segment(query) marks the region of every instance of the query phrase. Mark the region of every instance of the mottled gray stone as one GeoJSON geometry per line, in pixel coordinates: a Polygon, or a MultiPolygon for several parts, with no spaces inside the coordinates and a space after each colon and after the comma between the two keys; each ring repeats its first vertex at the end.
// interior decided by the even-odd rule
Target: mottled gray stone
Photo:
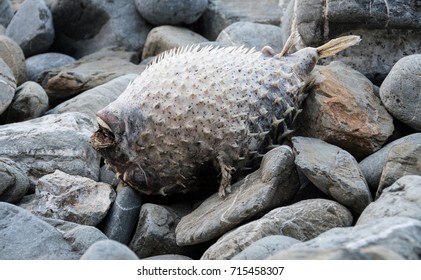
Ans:
{"type": "Polygon", "coordinates": [[[75,62],[74,58],[65,54],[59,53],[50,52],[36,55],[30,57],[25,60],[26,65],[27,77],[27,81],[37,81],[40,77],[43,72],[49,69],[60,67],[75,62]]]}
{"type": "Polygon", "coordinates": [[[15,162],[7,158],[0,157],[0,201],[15,203],[22,199],[28,191],[30,186],[30,182],[27,176],[27,169],[23,166],[21,166],[15,162]]]}
{"type": "Polygon", "coordinates": [[[18,43],[22,49],[26,57],[46,51],[52,44],[54,40],[55,34],[53,23],[53,18],[51,12],[43,0],[29,0],[23,2],[9,24],[6,29],[6,35],[18,43]]]}
{"type": "Polygon", "coordinates": [[[340,148],[315,138],[299,137],[293,137],[292,140],[296,157],[295,162],[297,166],[315,186],[354,212],[360,214],[364,209],[372,200],[369,188],[356,160],[347,152],[340,148]]]}
{"type": "Polygon", "coordinates": [[[82,255],[81,260],[138,260],[138,258],[134,252],[132,251],[125,245],[113,240],[100,240],[90,246],[86,252],[82,255]]]}
{"type": "Polygon", "coordinates": [[[99,177],[99,181],[102,182],[106,183],[110,185],[115,189],[116,189],[120,182],[120,180],[116,175],[114,172],[109,169],[108,169],[106,165],[103,165],[100,169],[99,177]]]}
{"type": "Polygon", "coordinates": [[[0,111],[0,115],[6,110],[12,101],[15,93],[16,85],[16,81],[11,70],[7,64],[0,57],[0,111]]]}
{"type": "Polygon", "coordinates": [[[7,26],[13,17],[14,14],[12,6],[10,0],[0,0],[0,25],[7,26]]]}
{"type": "Polygon", "coordinates": [[[116,199],[110,209],[108,213],[106,218],[103,223],[103,228],[102,230],[107,237],[111,239],[115,240],[123,244],[129,244],[131,238],[134,230],[136,226],[139,215],[141,204],[141,198],[139,193],[132,188],[128,187],[124,187],[117,190],[117,194],[116,199]]]}
{"type": "Polygon", "coordinates": [[[26,81],[26,70],[25,57],[23,52],[19,45],[15,41],[10,38],[6,36],[0,35],[0,58],[4,60],[4,62],[8,65],[11,70],[16,81],[17,85],[19,85],[26,81]]]}
{"type": "Polygon", "coordinates": [[[298,189],[298,176],[295,169],[293,152],[289,146],[281,146],[268,152],[263,158],[260,169],[250,174],[240,181],[232,185],[231,193],[227,194],[225,198],[221,199],[216,193],[207,199],[195,210],[182,218],[176,229],[177,244],[181,246],[197,244],[219,237],[223,234],[245,221],[262,212],[267,211],[284,204],[294,196],[298,189]]]}
{"type": "Polygon", "coordinates": [[[274,209],[259,219],[241,226],[225,234],[202,255],[202,259],[230,259],[242,251],[247,247],[256,241],[264,237],[272,235],[282,235],[291,237],[301,241],[304,241],[312,239],[324,232],[335,227],[346,227],[351,225],[353,218],[351,213],[345,207],[334,201],[322,199],[309,199],[287,206],[274,209]]]}

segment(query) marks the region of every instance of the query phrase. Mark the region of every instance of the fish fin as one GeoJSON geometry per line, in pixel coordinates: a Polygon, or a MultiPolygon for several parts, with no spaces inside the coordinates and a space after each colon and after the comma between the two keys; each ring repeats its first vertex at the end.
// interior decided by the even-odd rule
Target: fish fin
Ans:
{"type": "Polygon", "coordinates": [[[300,34],[296,31],[294,31],[288,38],[283,48],[279,54],[276,56],[280,57],[285,56],[289,51],[292,47],[293,47],[299,42],[300,38],[300,34]]]}
{"type": "Polygon", "coordinates": [[[345,36],[334,39],[321,46],[317,47],[317,51],[319,55],[319,59],[331,56],[347,48],[357,44],[361,41],[361,37],[360,36],[352,35],[348,35],[350,36],[345,36]]]}
{"type": "Polygon", "coordinates": [[[231,191],[231,182],[232,172],[236,169],[231,166],[227,165],[226,162],[225,158],[223,155],[219,155],[217,158],[219,166],[221,170],[221,179],[219,188],[218,193],[221,198],[225,197],[226,193],[232,192],[231,191]]]}

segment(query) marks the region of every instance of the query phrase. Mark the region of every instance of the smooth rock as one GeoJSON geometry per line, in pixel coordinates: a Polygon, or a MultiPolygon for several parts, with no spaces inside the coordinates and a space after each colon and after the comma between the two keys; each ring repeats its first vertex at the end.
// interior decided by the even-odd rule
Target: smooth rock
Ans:
{"type": "Polygon", "coordinates": [[[175,25],[190,24],[196,21],[201,16],[208,6],[208,0],[191,0],[187,1],[181,0],[164,0],[160,1],[150,0],[134,0],[137,9],[143,18],[154,25],[175,25]]]}
{"type": "Polygon", "coordinates": [[[212,41],[215,40],[222,30],[231,24],[238,21],[244,21],[268,24],[272,24],[276,26],[280,26],[281,10],[279,6],[279,0],[263,0],[256,4],[255,0],[209,0],[208,8],[196,23],[195,27],[198,31],[197,32],[212,41]]]}
{"type": "Polygon", "coordinates": [[[371,154],[379,149],[393,133],[394,128],[393,119],[382,105],[379,98],[375,96],[372,83],[360,73],[341,62],[333,62],[326,66],[319,66],[313,72],[315,81],[303,106],[303,111],[297,118],[298,135],[317,138],[345,149],[357,158],[362,158],[371,154]]]}
{"type": "Polygon", "coordinates": [[[7,158],[0,157],[0,201],[12,203],[16,203],[23,198],[29,189],[30,185],[29,179],[26,173],[27,172],[26,168],[21,166],[15,162],[7,158]]]}
{"type": "Polygon", "coordinates": [[[140,259],[143,260],[178,260],[176,261],[183,260],[192,260],[191,258],[183,255],[171,254],[167,254],[163,255],[159,255],[145,258],[140,259]]]}
{"type": "Polygon", "coordinates": [[[115,190],[116,189],[120,182],[120,180],[113,171],[109,170],[106,165],[103,165],[100,169],[99,178],[99,182],[103,182],[108,184],[112,186],[115,190]]]}
{"type": "Polygon", "coordinates": [[[75,63],[52,69],[42,74],[39,81],[48,94],[50,98],[65,98],[90,89],[103,84],[123,75],[130,74],[139,74],[147,67],[144,65],[137,65],[132,62],[137,62],[136,53],[109,49],[106,49],[84,57],[76,61],[75,63]]]}
{"type": "Polygon", "coordinates": [[[53,23],[53,18],[51,12],[43,0],[27,0],[22,3],[6,29],[6,35],[16,41],[23,50],[25,57],[28,57],[48,50],[54,41],[55,33],[53,23]]]}
{"type": "Polygon", "coordinates": [[[289,146],[281,146],[270,151],[263,158],[260,169],[248,175],[242,180],[234,184],[230,193],[223,199],[216,193],[201,203],[201,205],[192,212],[182,218],[176,229],[177,244],[181,246],[198,244],[219,237],[243,222],[264,211],[271,210],[284,204],[290,200],[298,190],[298,176],[295,169],[293,152],[289,146]]]}
{"type": "Polygon", "coordinates": [[[59,67],[76,62],[74,58],[65,54],[59,53],[50,52],[36,55],[30,57],[25,60],[27,76],[27,81],[35,81],[39,80],[42,73],[50,69],[59,67]]]}
{"type": "Polygon", "coordinates": [[[42,116],[47,110],[49,106],[49,100],[47,95],[44,89],[40,85],[36,83],[31,81],[27,81],[17,88],[13,99],[7,111],[6,121],[7,123],[18,122],[33,119],[42,116]]]}
{"type": "MultiPolygon", "coordinates": [[[[372,255],[373,246],[381,246],[393,254],[389,253],[389,258],[392,254],[398,259],[402,258],[415,260],[419,258],[419,253],[421,249],[421,221],[405,217],[390,217],[374,220],[368,223],[345,228],[334,228],[321,234],[313,239],[305,242],[293,245],[289,249],[279,252],[281,255],[274,255],[271,259],[289,259],[289,256],[293,256],[297,252],[310,251],[345,250],[353,252],[364,252],[372,255]]],[[[384,255],[384,253],[380,253],[379,255],[384,255]]],[[[303,253],[304,257],[307,254],[303,253]]]]}
{"type": "Polygon", "coordinates": [[[10,0],[0,0],[0,25],[2,25],[6,27],[10,22],[13,17],[14,14],[12,5],[10,0]]]}
{"type": "Polygon", "coordinates": [[[406,175],[397,180],[394,184],[383,189],[382,194],[363,211],[358,219],[356,224],[365,224],[386,217],[407,217],[419,220],[421,221],[421,176],[415,175],[406,175]]]}
{"type": "Polygon", "coordinates": [[[19,206],[26,209],[36,215],[51,218],[59,219],[85,225],[96,226],[106,215],[116,195],[114,190],[108,184],[94,181],[91,179],[75,175],[69,175],[57,169],[54,173],[43,176],[39,179],[35,189],[35,195],[31,201],[19,204],[19,206]]]}
{"type": "Polygon", "coordinates": [[[124,187],[117,190],[116,198],[107,215],[104,221],[102,230],[109,239],[115,240],[123,244],[129,244],[132,235],[137,223],[141,206],[141,197],[139,193],[132,188],[128,187],[124,187]]]}
{"type": "Polygon", "coordinates": [[[294,244],[301,242],[291,237],[280,235],[271,235],[258,240],[246,248],[240,253],[233,257],[232,260],[263,260],[273,255],[278,251],[287,249],[294,244]]]}
{"type": "Polygon", "coordinates": [[[339,227],[347,227],[351,225],[353,220],[352,215],[347,208],[334,201],[322,199],[309,199],[287,206],[274,209],[259,219],[241,226],[225,234],[202,255],[202,259],[229,259],[238,254],[254,242],[264,237],[272,235],[282,235],[291,237],[301,241],[309,240],[332,228],[339,227]]]}
{"type": "Polygon", "coordinates": [[[340,203],[347,207],[356,214],[360,214],[372,200],[369,188],[356,160],[347,152],[340,148],[315,138],[297,137],[293,137],[292,141],[296,155],[295,162],[297,166],[314,185],[340,203]]]}
{"type": "Polygon", "coordinates": [[[283,44],[281,31],[283,30],[279,27],[274,25],[249,22],[236,22],[223,29],[216,39],[216,41],[229,46],[243,46],[249,48],[254,48],[257,50],[261,50],[263,47],[268,46],[272,48],[276,53],[280,53],[282,49],[283,44]]]}
{"type": "Polygon", "coordinates": [[[4,26],[0,24],[0,36],[3,35],[5,35],[5,30],[6,30],[4,26]]]}
{"type": "Polygon", "coordinates": [[[381,85],[380,90],[380,96],[384,105],[391,114],[397,119],[420,132],[421,130],[421,113],[418,112],[421,99],[419,92],[419,88],[421,87],[421,54],[416,54],[403,57],[395,64],[381,85]]]}
{"type": "Polygon", "coordinates": [[[15,92],[16,86],[16,82],[12,72],[8,65],[0,58],[0,115],[5,111],[11,103],[13,99],[15,92]]]}
{"type": "Polygon", "coordinates": [[[138,260],[138,258],[134,252],[132,251],[125,245],[113,240],[100,240],[90,246],[86,252],[82,255],[81,260],[138,260]]]}
{"type": "Polygon", "coordinates": [[[167,50],[183,46],[207,42],[208,40],[202,36],[186,28],[166,25],[162,26],[156,27],[150,31],[146,40],[142,55],[142,60],[150,57],[155,56],[167,50]]]}
{"type": "Polygon", "coordinates": [[[86,115],[78,113],[65,113],[63,114],[45,116],[32,120],[0,126],[0,153],[3,157],[7,157],[20,164],[26,164],[29,169],[29,176],[31,180],[31,184],[35,185],[38,178],[44,175],[52,173],[57,169],[72,175],[78,175],[90,178],[94,180],[98,180],[100,158],[89,143],[89,139],[91,135],[96,128],[96,124],[86,115]]]}
{"type": "Polygon", "coordinates": [[[137,74],[126,74],[128,75],[121,76],[104,83],[93,88],[85,91],[70,99],[49,110],[46,114],[60,114],[66,112],[78,112],[86,114],[94,120],[96,120],[96,112],[100,110],[112,102],[127,88],[128,84],[134,80],[137,76],[137,74]]]}
{"type": "Polygon", "coordinates": [[[114,1],[92,0],[75,0],[71,1],[53,0],[45,0],[47,5],[53,13],[54,22],[56,33],[56,39],[54,47],[76,58],[79,58],[98,51],[106,47],[120,47],[132,51],[141,52],[147,35],[151,28],[149,24],[141,17],[136,8],[134,1],[114,1]]]}
{"type": "Polygon", "coordinates": [[[23,52],[19,45],[15,41],[10,38],[6,36],[0,35],[0,58],[4,60],[4,61],[10,68],[16,81],[17,85],[19,85],[26,81],[26,70],[25,57],[23,52]]]}

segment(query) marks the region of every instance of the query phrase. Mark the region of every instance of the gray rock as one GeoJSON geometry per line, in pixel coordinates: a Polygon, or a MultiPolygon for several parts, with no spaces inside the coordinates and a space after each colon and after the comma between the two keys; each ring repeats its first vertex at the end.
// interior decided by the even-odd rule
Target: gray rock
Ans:
{"type": "Polygon", "coordinates": [[[155,56],[167,50],[183,46],[207,42],[208,40],[202,36],[186,28],[181,27],[171,26],[166,25],[153,28],[148,35],[145,44],[142,55],[142,60],[150,57],[155,56]]]}
{"type": "Polygon", "coordinates": [[[60,67],[69,64],[76,62],[74,58],[65,54],[57,53],[49,52],[51,53],[45,53],[32,56],[26,59],[25,64],[26,62],[27,80],[30,81],[37,81],[40,77],[43,72],[49,69],[60,67]]]}
{"type": "Polygon", "coordinates": [[[138,260],[138,258],[134,252],[132,251],[125,245],[113,240],[100,240],[90,246],[86,252],[82,255],[81,260],[138,260]]]}
{"type": "Polygon", "coordinates": [[[210,40],[215,40],[222,30],[231,24],[238,21],[244,21],[268,24],[272,24],[276,26],[280,26],[281,10],[279,6],[279,0],[263,0],[256,4],[255,0],[209,0],[208,8],[207,9],[197,22],[196,28],[198,32],[210,40]]]}
{"type": "Polygon", "coordinates": [[[50,97],[55,98],[65,98],[90,89],[110,81],[118,77],[128,74],[139,74],[147,67],[144,65],[137,65],[133,63],[137,58],[137,54],[133,52],[120,51],[111,49],[106,49],[84,57],[72,64],[68,64],[59,68],[55,68],[43,73],[37,82],[40,82],[50,97]]]}
{"type": "Polygon", "coordinates": [[[375,153],[367,157],[359,163],[360,168],[363,173],[370,188],[373,193],[377,193],[376,192],[380,183],[381,178],[384,166],[385,166],[388,159],[389,152],[393,147],[401,144],[415,146],[421,145],[421,133],[415,133],[396,140],[388,144],[381,149],[375,153]]]}
{"type": "Polygon", "coordinates": [[[147,0],[134,0],[137,9],[144,19],[153,24],[158,26],[161,25],[175,25],[190,24],[196,21],[201,16],[208,6],[208,0],[191,0],[187,1],[179,0],[165,0],[161,1],[147,0]]]}
{"type": "Polygon", "coordinates": [[[99,181],[102,182],[106,183],[110,185],[115,189],[116,189],[120,182],[120,180],[113,171],[109,170],[106,165],[103,165],[100,169],[99,177],[99,181]]]}
{"type": "Polygon", "coordinates": [[[19,85],[26,81],[26,70],[25,57],[23,52],[19,45],[15,41],[10,38],[6,36],[0,35],[0,58],[4,60],[5,63],[9,66],[18,85],[19,85]]]}
{"type": "Polygon", "coordinates": [[[3,157],[7,157],[20,164],[26,164],[29,169],[29,176],[31,180],[31,184],[35,185],[38,178],[44,175],[52,173],[57,169],[72,175],[78,175],[90,178],[94,180],[98,180],[100,158],[89,143],[89,139],[91,135],[96,128],[96,124],[86,115],[78,113],[66,113],[58,115],[51,115],[42,117],[28,121],[0,126],[0,153],[3,157]]]}
{"type": "Polygon", "coordinates": [[[380,96],[384,105],[391,114],[397,119],[418,131],[421,131],[421,113],[418,112],[421,99],[418,89],[421,87],[421,54],[416,54],[404,57],[395,64],[381,85],[380,90],[380,96]]]}
{"type": "Polygon", "coordinates": [[[128,74],[123,76],[116,78],[83,92],[51,109],[45,114],[60,114],[66,112],[78,112],[86,114],[94,120],[96,120],[96,112],[100,110],[116,99],[127,87],[129,83],[133,81],[137,76],[136,74],[128,74]]]}
{"type": "Polygon", "coordinates": [[[377,257],[381,256],[398,259],[402,258],[407,259],[419,259],[419,253],[421,249],[421,221],[405,217],[390,217],[374,220],[368,223],[345,228],[334,228],[321,234],[315,238],[311,240],[291,246],[289,249],[279,252],[280,255],[276,255],[271,258],[276,259],[289,259],[289,256],[293,256],[298,252],[305,252],[301,255],[306,255],[305,251],[309,252],[313,251],[327,251],[342,250],[354,252],[359,252],[373,257],[377,254],[377,257]],[[373,250],[373,246],[379,246],[386,249],[381,252],[381,250],[373,250]],[[385,253],[386,250],[392,253],[385,253]]]}
{"type": "Polygon", "coordinates": [[[10,22],[13,17],[14,14],[11,2],[10,0],[0,0],[0,25],[2,25],[6,27],[10,22]]]}
{"type": "Polygon", "coordinates": [[[53,0],[45,0],[53,14],[55,28],[57,35],[55,44],[57,48],[74,57],[79,58],[98,51],[103,48],[113,46],[120,47],[132,51],[141,52],[147,35],[151,28],[149,24],[143,19],[136,9],[134,1],[114,1],[92,0],[75,0],[71,1],[53,0]]]}
{"type": "Polygon", "coordinates": [[[182,254],[183,250],[176,243],[175,228],[179,222],[180,218],[176,212],[166,207],[149,203],[147,203],[141,206],[137,227],[134,235],[129,245],[129,248],[134,251],[139,258],[144,258],[157,255],[168,254],[182,254]]]}
{"type": "Polygon", "coordinates": [[[244,46],[248,48],[254,48],[260,51],[263,47],[268,46],[272,47],[276,53],[280,53],[283,45],[281,30],[281,28],[277,26],[269,24],[264,24],[249,22],[236,22],[223,29],[215,40],[229,46],[244,46]]]}
{"type": "Polygon", "coordinates": [[[7,158],[0,157],[0,201],[15,203],[22,199],[25,195],[29,189],[30,185],[29,179],[26,173],[27,172],[26,168],[19,165],[13,161],[7,158]]]}
{"type": "Polygon", "coordinates": [[[7,64],[0,57],[0,111],[0,115],[6,110],[12,101],[15,93],[16,86],[16,82],[11,70],[7,64]]]}
{"type": "Polygon", "coordinates": [[[297,137],[293,137],[292,140],[296,154],[295,162],[297,166],[315,186],[357,214],[360,214],[372,200],[369,188],[356,160],[349,153],[342,149],[315,138],[297,137]]]}
{"type": "Polygon", "coordinates": [[[123,244],[129,244],[131,238],[137,222],[139,215],[141,204],[141,198],[139,193],[132,188],[128,187],[124,187],[117,190],[117,194],[116,199],[110,209],[108,213],[106,218],[103,223],[103,228],[102,230],[109,239],[115,240],[123,244]]]}
{"type": "Polygon", "coordinates": [[[271,235],[273,236],[268,236],[258,240],[246,248],[240,253],[233,257],[232,260],[263,260],[273,255],[278,251],[287,249],[294,244],[301,242],[291,237],[280,235],[271,235]]]}
{"type": "Polygon", "coordinates": [[[33,119],[42,116],[47,110],[49,106],[49,100],[47,95],[44,89],[38,84],[31,81],[27,81],[17,88],[13,99],[7,111],[6,121],[7,123],[18,122],[33,119]]]}
{"type": "Polygon", "coordinates": [[[182,218],[176,229],[177,244],[181,246],[197,244],[219,237],[243,222],[264,211],[271,210],[284,204],[290,200],[298,190],[299,185],[294,163],[294,156],[290,147],[286,146],[281,146],[270,151],[263,158],[260,169],[250,174],[240,181],[234,184],[230,193],[222,200],[217,193],[207,199],[195,210],[182,218]]]}
{"type": "Polygon", "coordinates": [[[114,190],[107,183],[96,182],[91,179],[75,175],[69,175],[57,169],[54,173],[43,176],[38,181],[35,191],[35,195],[32,200],[24,203],[20,203],[19,206],[26,209],[36,215],[51,218],[59,219],[85,225],[95,226],[105,217],[116,195],[114,190]]]}
{"type": "Polygon", "coordinates": [[[421,221],[421,176],[415,175],[408,175],[400,178],[390,186],[386,187],[378,198],[373,202],[363,211],[358,219],[356,224],[365,224],[386,217],[408,217],[419,220],[421,221]]]}
{"type": "Polygon", "coordinates": [[[4,26],[0,24],[0,36],[3,35],[5,35],[5,32],[6,30],[4,26]]]}
{"type": "Polygon", "coordinates": [[[6,35],[18,43],[22,49],[26,57],[46,51],[53,43],[55,35],[53,23],[53,18],[51,12],[43,0],[31,0],[29,1],[24,1],[10,22],[6,29],[6,35]]]}
{"type": "Polygon", "coordinates": [[[192,260],[191,258],[183,255],[170,254],[166,254],[164,255],[160,255],[144,258],[140,259],[143,260],[192,260]]]}
{"type": "Polygon", "coordinates": [[[393,119],[382,105],[379,98],[375,96],[373,84],[363,75],[341,62],[333,62],[328,65],[318,67],[313,72],[315,81],[303,106],[303,112],[298,115],[296,125],[298,129],[297,135],[317,138],[345,149],[357,158],[365,157],[380,149],[394,130],[393,119]]]}
{"type": "Polygon", "coordinates": [[[247,247],[256,241],[264,237],[272,235],[282,235],[291,237],[300,241],[304,241],[312,239],[324,232],[335,227],[346,227],[351,225],[353,218],[351,213],[345,207],[334,201],[322,199],[309,199],[291,205],[278,208],[271,211],[258,220],[243,225],[229,232],[223,236],[202,255],[202,259],[230,259],[242,251],[247,247]]]}

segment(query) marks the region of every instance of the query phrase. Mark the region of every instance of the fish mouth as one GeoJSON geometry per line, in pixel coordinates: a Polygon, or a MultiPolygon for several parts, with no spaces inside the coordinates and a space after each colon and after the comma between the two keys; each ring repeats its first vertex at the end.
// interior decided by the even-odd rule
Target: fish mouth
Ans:
{"type": "Polygon", "coordinates": [[[91,136],[91,143],[94,149],[99,150],[109,148],[117,144],[117,140],[115,135],[110,127],[104,120],[97,116],[97,120],[99,127],[97,131],[91,136]]]}

